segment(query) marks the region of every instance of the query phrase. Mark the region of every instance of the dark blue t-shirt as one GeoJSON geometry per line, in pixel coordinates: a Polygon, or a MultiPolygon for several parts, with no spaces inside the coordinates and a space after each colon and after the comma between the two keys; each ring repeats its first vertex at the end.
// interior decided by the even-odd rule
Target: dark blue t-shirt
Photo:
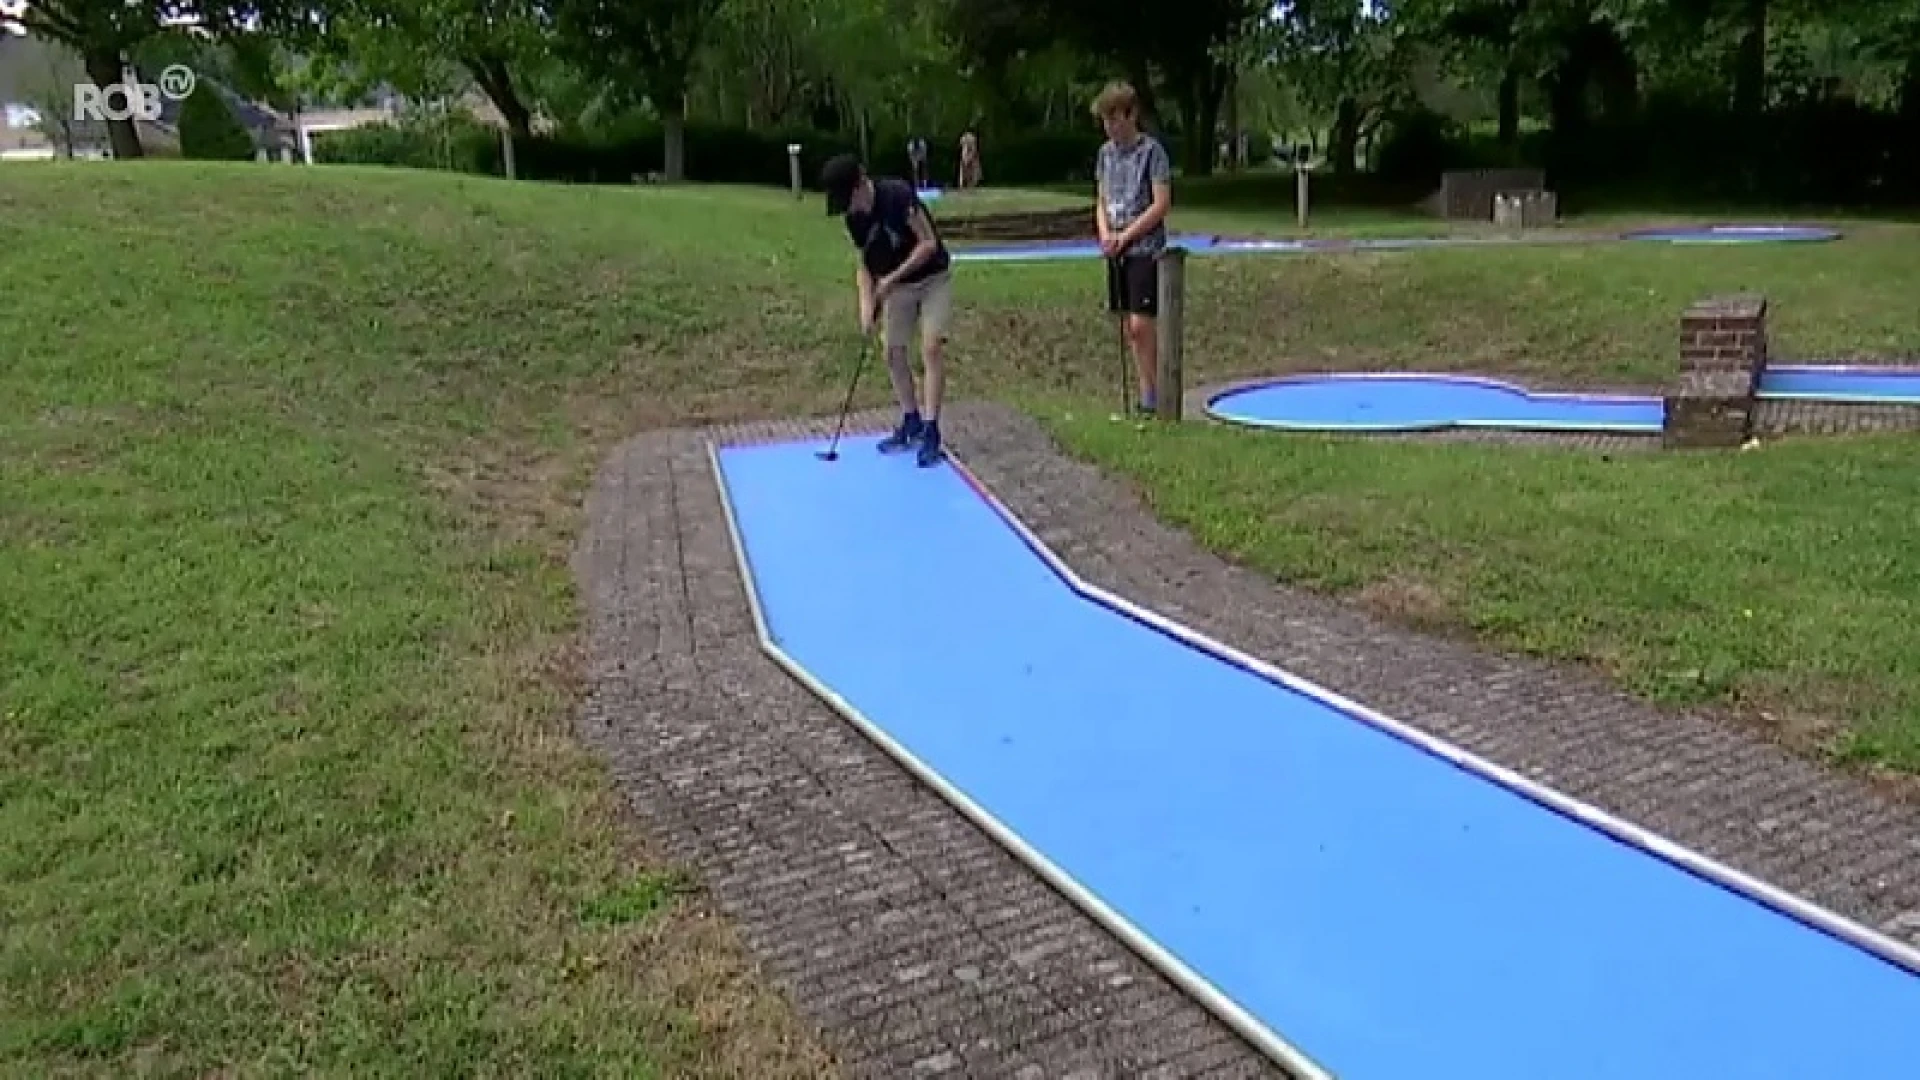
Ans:
{"type": "MultiPolygon", "coordinates": [[[[904,263],[917,243],[910,222],[911,213],[917,208],[926,213],[925,208],[914,189],[904,181],[890,177],[876,177],[873,181],[875,203],[868,213],[849,212],[845,218],[851,241],[862,253],[863,264],[876,279],[891,273],[904,263]]],[[[936,254],[902,280],[904,284],[916,283],[948,270],[951,258],[928,213],[938,247],[936,254]]]]}

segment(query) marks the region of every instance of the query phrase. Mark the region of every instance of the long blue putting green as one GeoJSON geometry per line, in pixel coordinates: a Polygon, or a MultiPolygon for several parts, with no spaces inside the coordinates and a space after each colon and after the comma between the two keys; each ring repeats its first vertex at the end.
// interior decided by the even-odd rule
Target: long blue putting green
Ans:
{"type": "Polygon", "coordinates": [[[839,462],[818,460],[819,441],[717,449],[716,468],[767,649],[907,765],[1267,1050],[1321,1075],[1360,1080],[1659,1080],[1913,1077],[1920,1058],[1920,982],[1901,947],[1755,883],[1717,884],[1706,875],[1726,872],[1671,845],[1431,743],[1363,707],[1248,661],[1077,582],[955,462],[928,469],[877,453],[872,437],[844,441],[839,462]]]}

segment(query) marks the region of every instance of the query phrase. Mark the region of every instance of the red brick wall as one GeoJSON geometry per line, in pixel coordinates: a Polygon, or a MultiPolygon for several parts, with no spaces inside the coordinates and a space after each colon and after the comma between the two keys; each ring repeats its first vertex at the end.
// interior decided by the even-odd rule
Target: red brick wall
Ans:
{"type": "Polygon", "coordinates": [[[1681,371],[1744,371],[1756,379],[1764,369],[1767,355],[1766,299],[1758,296],[1730,296],[1703,300],[1690,307],[1682,316],[1680,334],[1681,371]]]}
{"type": "Polygon", "coordinates": [[[1690,307],[1681,317],[1679,376],[1665,398],[1663,443],[1670,448],[1728,447],[1741,445],[1752,433],[1758,383],[1767,361],[1766,298],[1747,294],[1704,299],[1690,307]]]}

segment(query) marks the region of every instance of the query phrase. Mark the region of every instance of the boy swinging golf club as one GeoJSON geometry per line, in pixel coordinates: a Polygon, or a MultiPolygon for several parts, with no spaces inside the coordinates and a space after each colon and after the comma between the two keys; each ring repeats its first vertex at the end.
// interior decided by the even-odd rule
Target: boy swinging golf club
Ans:
{"type": "Polygon", "coordinates": [[[841,155],[827,162],[821,173],[828,215],[842,215],[858,257],[856,273],[860,324],[863,334],[872,335],[878,323],[883,332],[888,369],[903,415],[899,426],[878,445],[882,453],[895,453],[917,448],[917,463],[927,468],[943,458],[939,416],[944,390],[944,343],[951,310],[950,256],[930,215],[911,185],[897,177],[869,177],[854,155],[841,155]],[[918,329],[925,377],[925,405],[922,409],[907,356],[910,336],[918,329]]]}

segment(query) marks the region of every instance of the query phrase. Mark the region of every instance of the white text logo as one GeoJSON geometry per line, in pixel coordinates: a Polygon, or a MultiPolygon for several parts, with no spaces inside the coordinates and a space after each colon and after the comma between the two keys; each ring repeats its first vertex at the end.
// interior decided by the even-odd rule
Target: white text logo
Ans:
{"type": "Polygon", "coordinates": [[[75,84],[74,115],[76,120],[97,122],[137,120],[152,122],[161,118],[165,99],[182,100],[191,94],[196,84],[195,74],[184,65],[174,64],[161,71],[159,83],[118,83],[103,87],[91,83],[75,84]]]}

